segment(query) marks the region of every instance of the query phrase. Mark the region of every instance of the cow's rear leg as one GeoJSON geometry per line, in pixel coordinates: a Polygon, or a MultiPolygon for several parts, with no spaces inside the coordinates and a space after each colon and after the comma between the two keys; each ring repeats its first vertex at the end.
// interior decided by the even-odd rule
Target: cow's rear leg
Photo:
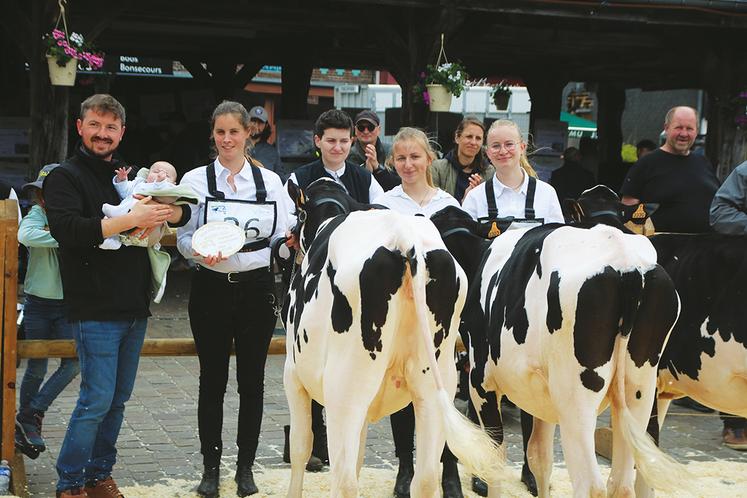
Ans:
{"type": "Polygon", "coordinates": [[[354,498],[358,496],[358,483],[357,474],[360,463],[361,443],[361,433],[365,425],[365,419],[367,414],[368,404],[355,399],[336,400],[332,392],[325,391],[325,396],[328,426],[333,429],[328,432],[328,441],[330,464],[330,479],[331,483],[330,496],[334,498],[354,498]]]}
{"type": "Polygon", "coordinates": [[[311,415],[311,398],[294,373],[286,369],[284,376],[284,384],[288,401],[290,417],[290,444],[291,478],[287,497],[300,498],[302,495],[303,479],[305,466],[311,456],[312,446],[311,415]]]}
{"type": "Polygon", "coordinates": [[[356,474],[357,478],[359,479],[362,466],[364,461],[367,435],[368,424],[364,422],[360,433],[359,442],[359,451],[357,463],[356,474]]]}
{"type": "Polygon", "coordinates": [[[423,396],[418,393],[413,393],[413,405],[415,413],[416,443],[416,462],[414,475],[410,488],[410,497],[415,498],[431,498],[440,496],[440,482],[439,478],[440,466],[440,457],[444,449],[445,441],[443,422],[440,409],[435,396],[435,391],[428,396],[423,396]]]}
{"type": "Polygon", "coordinates": [[[550,481],[553,465],[553,443],[555,428],[555,424],[548,423],[543,421],[535,417],[533,427],[527,448],[527,455],[529,467],[537,481],[537,489],[540,498],[546,498],[550,496],[550,481]]]}
{"type": "Polygon", "coordinates": [[[561,413],[559,422],[563,452],[573,489],[573,497],[578,498],[602,498],[606,496],[606,491],[594,450],[594,435],[596,424],[596,413],[594,408],[600,404],[598,399],[579,399],[570,397],[564,400],[568,413],[561,413]],[[580,407],[592,407],[589,411],[580,407]]]}

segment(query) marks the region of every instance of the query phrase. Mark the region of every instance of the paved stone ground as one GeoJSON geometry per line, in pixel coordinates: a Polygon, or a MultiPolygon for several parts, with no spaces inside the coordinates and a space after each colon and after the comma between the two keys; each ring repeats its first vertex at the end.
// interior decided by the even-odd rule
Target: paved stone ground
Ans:
{"type": "MultiPolygon", "coordinates": [[[[121,485],[150,484],[167,478],[198,479],[201,468],[197,427],[198,361],[192,357],[142,358],[133,397],[127,404],[124,423],[119,440],[119,456],[114,475],[121,485]]],[[[703,416],[679,407],[674,407],[666,422],[662,437],[662,447],[681,462],[724,460],[747,462],[747,455],[721,446],[721,422],[716,415],[703,416]]],[[[48,411],[44,424],[44,433],[49,449],[36,460],[25,460],[31,497],[53,497],[56,475],[54,465],[70,414],[77,398],[78,384],[77,379],[65,390],[48,411]]],[[[282,381],[283,356],[272,356],[268,359],[265,388],[265,414],[257,459],[257,467],[285,467],[282,462],[283,426],[289,419],[282,381]]],[[[188,273],[172,272],[169,276],[169,287],[163,302],[152,307],[153,315],[148,327],[148,337],[190,337],[186,308],[188,293],[188,273]]],[[[365,466],[396,469],[389,421],[385,419],[369,428],[365,466]]],[[[233,360],[224,409],[224,456],[225,476],[233,471],[237,451],[234,442],[238,405],[233,360]]],[[[520,462],[522,457],[520,431],[517,409],[505,409],[509,461],[520,462]]],[[[556,437],[555,462],[562,462],[562,453],[556,437]]],[[[602,414],[598,425],[608,425],[608,415],[602,414]]],[[[50,360],[50,372],[55,366],[56,360],[50,360]]],[[[26,363],[17,371],[20,379],[26,363]]],[[[389,490],[382,490],[382,496],[389,496],[389,490]]]]}

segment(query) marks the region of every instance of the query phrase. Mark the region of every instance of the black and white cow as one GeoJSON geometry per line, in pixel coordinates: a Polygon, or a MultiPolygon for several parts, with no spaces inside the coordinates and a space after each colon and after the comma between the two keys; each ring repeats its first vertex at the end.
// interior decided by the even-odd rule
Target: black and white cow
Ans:
{"type": "MultiPolygon", "coordinates": [[[[614,450],[607,490],[610,496],[634,496],[634,464],[656,487],[669,488],[681,483],[684,473],[679,465],[661,453],[645,432],[655,395],[657,364],[678,311],[678,299],[671,281],[656,261],[656,253],[646,237],[626,234],[615,228],[603,225],[576,228],[555,223],[535,228],[508,231],[493,240],[482,255],[475,274],[471,276],[470,289],[463,315],[464,325],[470,336],[471,395],[484,426],[501,428],[498,400],[504,395],[536,418],[528,448],[529,464],[536,478],[540,496],[549,496],[554,427],[560,425],[564,455],[576,497],[605,496],[605,487],[594,454],[594,434],[597,414],[611,404],[614,450]]],[[[461,264],[464,254],[480,257],[481,240],[457,230],[474,222],[454,223],[455,211],[449,212],[449,224],[442,223],[443,210],[432,217],[450,250],[461,264]]],[[[489,496],[499,496],[497,486],[490,486],[489,496]]]]}
{"type": "Polygon", "coordinates": [[[310,405],[312,397],[326,407],[329,428],[328,443],[331,468],[331,496],[352,497],[359,495],[357,477],[363,461],[367,425],[406,406],[412,400],[416,417],[417,464],[411,487],[412,496],[436,497],[440,493],[439,460],[445,441],[461,461],[482,476],[489,477],[500,470],[499,451],[490,437],[460,414],[453,405],[456,380],[453,357],[460,314],[466,297],[467,278],[446,248],[431,221],[386,210],[345,212],[350,205],[345,192],[334,182],[324,179],[311,184],[304,193],[291,184],[288,191],[296,201],[303,224],[301,241],[306,251],[300,270],[292,280],[286,313],[287,347],[284,380],[291,418],[290,448],[292,473],[288,496],[301,497],[304,465],[311,453],[310,405]]]}
{"type": "MultiPolygon", "coordinates": [[[[656,439],[671,401],[684,396],[688,396],[711,408],[747,418],[747,305],[747,237],[716,234],[685,234],[663,233],[652,236],[650,240],[657,252],[658,263],[668,272],[680,297],[681,311],[659,363],[657,402],[655,407],[659,424],[650,424],[650,432],[656,439]]],[[[576,203],[579,208],[577,219],[599,221],[611,224],[620,223],[622,214],[617,195],[613,192],[598,187],[583,193],[576,203]],[[617,219],[609,219],[609,212],[617,212],[617,219]]]]}

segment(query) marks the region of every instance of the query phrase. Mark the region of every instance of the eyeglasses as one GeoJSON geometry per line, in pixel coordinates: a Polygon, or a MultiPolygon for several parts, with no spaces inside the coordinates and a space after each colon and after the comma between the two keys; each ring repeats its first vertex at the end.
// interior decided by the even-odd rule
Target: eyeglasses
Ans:
{"type": "Polygon", "coordinates": [[[511,152],[516,149],[517,143],[509,141],[502,144],[500,143],[492,143],[488,145],[488,148],[495,152],[499,152],[503,147],[506,151],[511,152]]]}
{"type": "Polygon", "coordinates": [[[361,132],[370,131],[368,132],[373,132],[377,126],[377,125],[374,124],[369,122],[359,122],[356,126],[357,130],[361,132]]]}

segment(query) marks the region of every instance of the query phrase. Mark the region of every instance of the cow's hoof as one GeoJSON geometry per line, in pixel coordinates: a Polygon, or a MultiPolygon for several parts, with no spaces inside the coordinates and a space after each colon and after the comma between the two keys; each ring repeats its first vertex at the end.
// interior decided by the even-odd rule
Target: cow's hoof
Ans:
{"type": "Polygon", "coordinates": [[[521,482],[524,483],[529,492],[534,496],[538,496],[538,491],[536,481],[534,476],[531,471],[525,463],[522,468],[521,482]]]}
{"type": "Polygon", "coordinates": [[[312,455],[309,460],[306,466],[306,470],[310,472],[318,472],[322,471],[324,466],[324,462],[319,458],[313,455],[312,455]]]}
{"type": "Polygon", "coordinates": [[[478,477],[474,476],[472,478],[472,491],[478,495],[484,497],[488,497],[488,486],[486,482],[478,477]]]}
{"type": "Polygon", "coordinates": [[[410,494],[410,487],[414,474],[414,468],[412,462],[404,463],[400,462],[398,472],[396,478],[394,490],[394,496],[397,498],[409,498],[410,494]]]}

